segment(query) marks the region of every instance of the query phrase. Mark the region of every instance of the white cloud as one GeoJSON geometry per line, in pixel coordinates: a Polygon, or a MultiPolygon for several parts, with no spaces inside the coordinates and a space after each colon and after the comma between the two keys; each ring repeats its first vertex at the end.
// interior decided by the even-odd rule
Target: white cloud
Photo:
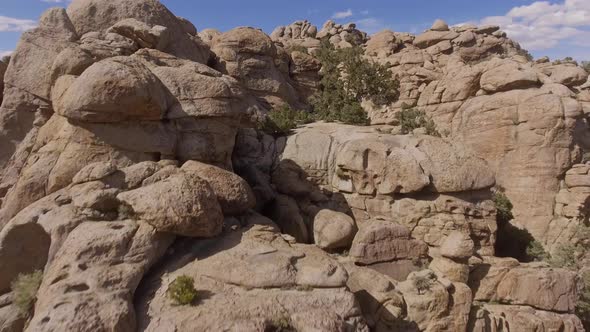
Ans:
{"type": "Polygon", "coordinates": [[[366,32],[369,34],[371,34],[390,28],[383,20],[376,18],[372,17],[368,17],[368,18],[358,20],[356,23],[358,29],[362,31],[366,32]]]}
{"type": "Polygon", "coordinates": [[[63,3],[71,1],[72,0],[41,0],[42,2],[51,3],[63,3]]]}
{"type": "Polygon", "coordinates": [[[0,58],[11,55],[14,52],[12,51],[8,51],[0,50],[0,58]]]}
{"type": "Polygon", "coordinates": [[[347,9],[349,10],[334,13],[332,16],[333,19],[342,19],[347,18],[353,16],[353,13],[351,9],[347,9]]]}
{"type": "Polygon", "coordinates": [[[15,32],[20,32],[34,28],[37,26],[37,22],[32,20],[12,18],[13,17],[0,16],[0,32],[8,32],[6,31],[15,32]]]}
{"type": "Polygon", "coordinates": [[[368,15],[369,14],[369,10],[364,10],[360,12],[362,15],[368,15]]]}
{"type": "Polygon", "coordinates": [[[558,47],[566,48],[566,45],[590,46],[590,0],[562,0],[554,4],[548,1],[537,1],[531,4],[512,8],[506,15],[487,17],[475,23],[482,24],[490,24],[499,25],[507,33],[509,37],[517,41],[525,48],[532,51],[548,50],[558,47]]]}

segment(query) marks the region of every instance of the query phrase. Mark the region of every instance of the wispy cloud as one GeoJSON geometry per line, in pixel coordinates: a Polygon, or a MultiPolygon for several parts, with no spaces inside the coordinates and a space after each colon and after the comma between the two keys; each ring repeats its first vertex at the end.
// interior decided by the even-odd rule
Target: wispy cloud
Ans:
{"type": "Polygon", "coordinates": [[[11,18],[13,17],[0,16],[0,32],[20,32],[34,28],[37,26],[37,22],[32,20],[25,19],[11,18]]]}
{"type": "Polygon", "coordinates": [[[342,19],[347,18],[353,16],[353,13],[351,9],[347,9],[349,10],[337,12],[332,15],[332,18],[335,19],[342,19]]]}
{"type": "Polygon", "coordinates": [[[11,55],[14,52],[12,51],[8,51],[0,50],[0,58],[11,55]]]}
{"type": "Polygon", "coordinates": [[[558,47],[568,48],[566,45],[587,46],[590,39],[590,0],[562,0],[555,3],[547,1],[537,1],[531,4],[513,8],[503,16],[491,16],[474,23],[481,24],[493,24],[501,26],[509,37],[517,41],[525,48],[533,51],[548,50],[558,47]]]}
{"type": "Polygon", "coordinates": [[[385,29],[390,29],[390,26],[387,24],[382,20],[378,18],[373,17],[369,17],[367,18],[361,19],[356,22],[357,26],[359,30],[367,32],[368,34],[372,34],[381,31],[385,29]]]}
{"type": "Polygon", "coordinates": [[[69,2],[72,0],[41,0],[42,2],[51,3],[62,3],[69,2]]]}
{"type": "Polygon", "coordinates": [[[369,10],[364,10],[360,12],[362,15],[368,15],[369,14],[369,10]]]}

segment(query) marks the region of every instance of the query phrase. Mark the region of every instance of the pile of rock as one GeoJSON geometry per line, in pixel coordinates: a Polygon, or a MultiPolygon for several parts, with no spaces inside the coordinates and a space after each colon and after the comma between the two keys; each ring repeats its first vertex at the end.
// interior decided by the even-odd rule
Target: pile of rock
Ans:
{"type": "Polygon", "coordinates": [[[74,0],[68,9],[49,9],[36,28],[24,34],[5,72],[0,124],[0,331],[107,330],[111,331],[214,330],[271,330],[279,328],[320,331],[417,330],[429,331],[548,330],[584,331],[573,313],[580,285],[575,272],[493,257],[497,225],[490,187],[501,183],[514,203],[516,215],[534,235],[552,246],[575,237],[575,225],[586,219],[590,165],[573,163],[580,158],[576,145],[584,146],[584,119],[590,100],[586,71],[570,63],[531,62],[497,27],[451,27],[439,20],[421,36],[385,31],[369,38],[352,24],[340,25],[329,20],[320,31],[305,20],[277,28],[270,37],[258,29],[242,27],[223,33],[210,29],[199,32],[189,21],[172,15],[158,0],[74,0]],[[321,64],[312,54],[324,37],[338,47],[364,46],[367,56],[388,65],[401,84],[401,102],[381,110],[368,107],[374,126],[362,127],[318,122],[300,128],[288,137],[273,137],[251,127],[259,115],[286,103],[301,109],[319,85],[321,64]],[[447,129],[453,140],[417,134],[401,135],[393,120],[403,101],[435,118],[440,130],[447,129]],[[42,282],[29,320],[20,315],[11,284],[21,274],[43,271],[42,282]],[[199,295],[193,306],[174,306],[167,295],[170,283],[183,274],[193,278],[199,295]]]}

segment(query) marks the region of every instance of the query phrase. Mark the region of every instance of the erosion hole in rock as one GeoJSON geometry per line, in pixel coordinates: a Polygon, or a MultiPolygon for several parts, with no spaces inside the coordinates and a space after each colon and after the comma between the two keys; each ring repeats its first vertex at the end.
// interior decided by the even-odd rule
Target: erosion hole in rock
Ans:
{"type": "Polygon", "coordinates": [[[68,286],[66,290],[65,289],[65,293],[78,292],[82,292],[90,289],[90,287],[86,284],[82,283],[84,284],[79,284],[68,286]]]}
{"type": "Polygon", "coordinates": [[[27,223],[25,224],[10,226],[11,228],[5,234],[3,239],[0,239],[2,246],[0,250],[0,289],[0,293],[3,293],[9,289],[12,281],[20,274],[27,274],[37,270],[43,270],[48,260],[48,255],[51,243],[51,239],[41,225],[34,223],[27,223]]]}

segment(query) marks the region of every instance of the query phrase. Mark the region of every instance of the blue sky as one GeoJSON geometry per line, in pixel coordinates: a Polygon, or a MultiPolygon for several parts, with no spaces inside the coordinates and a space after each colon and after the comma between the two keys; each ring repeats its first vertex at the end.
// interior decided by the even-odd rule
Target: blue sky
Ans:
{"type": "MultiPolygon", "coordinates": [[[[565,0],[543,1],[521,0],[356,0],[323,1],[317,0],[280,1],[274,0],[216,0],[212,1],[160,0],[173,12],[192,21],[198,29],[213,27],[225,31],[237,26],[256,26],[269,33],[278,25],[286,25],[296,20],[307,19],[319,27],[328,19],[333,18],[342,23],[355,22],[363,30],[371,33],[387,28],[396,31],[419,33],[428,28],[435,19],[442,18],[452,25],[469,22],[479,24],[499,24],[514,39],[530,50],[534,56],[548,55],[553,58],[571,56],[579,60],[590,59],[590,0],[565,0]]],[[[67,6],[69,0],[0,0],[0,54],[5,54],[13,50],[22,31],[32,27],[42,12],[51,6],[67,6]]]]}

